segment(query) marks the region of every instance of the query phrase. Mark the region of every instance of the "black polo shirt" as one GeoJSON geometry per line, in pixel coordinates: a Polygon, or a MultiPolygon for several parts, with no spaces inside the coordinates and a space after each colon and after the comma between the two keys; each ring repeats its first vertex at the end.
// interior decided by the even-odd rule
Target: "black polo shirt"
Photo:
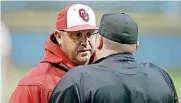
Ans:
{"type": "Polygon", "coordinates": [[[80,66],[77,67],[68,72],[62,79],[55,88],[50,98],[49,103],[178,103],[178,98],[171,78],[168,73],[159,67],[151,63],[146,63],[140,62],[135,60],[132,54],[128,53],[122,53],[118,54],[111,55],[105,58],[100,59],[93,64],[92,65],[80,66]]]}

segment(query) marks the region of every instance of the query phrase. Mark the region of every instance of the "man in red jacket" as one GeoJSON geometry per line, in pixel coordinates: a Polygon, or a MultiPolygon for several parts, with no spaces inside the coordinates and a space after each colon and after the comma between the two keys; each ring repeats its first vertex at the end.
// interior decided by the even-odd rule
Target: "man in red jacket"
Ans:
{"type": "Polygon", "coordinates": [[[94,54],[95,46],[95,36],[93,32],[97,29],[94,11],[88,6],[80,4],[73,4],[63,9],[58,15],[56,23],[56,28],[55,32],[50,35],[48,40],[45,45],[45,50],[46,52],[40,63],[35,67],[32,69],[21,79],[11,97],[9,101],[9,103],[47,103],[50,95],[51,94],[53,89],[61,78],[67,71],[73,67],[80,65],[85,65],[91,63],[95,60],[95,52],[94,54]]]}

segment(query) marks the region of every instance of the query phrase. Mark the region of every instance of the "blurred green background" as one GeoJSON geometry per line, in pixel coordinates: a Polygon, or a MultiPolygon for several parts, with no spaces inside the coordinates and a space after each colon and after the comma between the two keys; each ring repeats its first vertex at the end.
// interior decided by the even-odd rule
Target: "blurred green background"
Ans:
{"type": "Polygon", "coordinates": [[[64,8],[64,7],[74,3],[80,3],[88,5],[94,9],[96,14],[97,24],[98,25],[103,14],[109,12],[125,12],[135,19],[139,26],[139,34],[140,48],[135,56],[139,60],[148,62],[152,62],[167,70],[171,76],[173,80],[180,99],[181,101],[181,18],[181,1],[1,1],[1,20],[7,27],[10,33],[12,51],[11,52],[10,59],[13,65],[14,69],[6,68],[9,73],[5,73],[7,84],[3,83],[6,88],[4,89],[5,93],[5,97],[3,97],[5,103],[7,102],[10,96],[21,77],[27,73],[29,69],[38,64],[42,57],[44,53],[44,44],[48,37],[55,29],[56,19],[58,12],[64,8]]]}

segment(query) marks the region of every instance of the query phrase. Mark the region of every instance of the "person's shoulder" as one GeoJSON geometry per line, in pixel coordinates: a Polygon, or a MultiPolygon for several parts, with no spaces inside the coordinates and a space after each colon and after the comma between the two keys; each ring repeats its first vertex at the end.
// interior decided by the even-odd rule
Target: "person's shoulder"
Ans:
{"type": "Polygon", "coordinates": [[[71,78],[75,80],[79,80],[83,77],[85,77],[83,76],[92,73],[90,72],[97,70],[93,68],[97,67],[93,64],[89,64],[91,65],[87,65],[77,66],[73,68],[69,71],[68,71],[66,75],[71,78]]]}
{"type": "Polygon", "coordinates": [[[159,66],[153,63],[149,62],[140,62],[140,63],[144,68],[152,70],[162,70],[164,69],[159,66]]]}
{"type": "Polygon", "coordinates": [[[146,68],[147,71],[151,71],[155,72],[156,71],[160,73],[165,77],[165,76],[168,77],[166,76],[170,77],[169,73],[163,68],[153,63],[147,62],[141,62],[142,66],[145,68],[146,68]]]}
{"type": "Polygon", "coordinates": [[[44,82],[43,82],[45,78],[49,73],[47,73],[51,67],[52,66],[48,63],[41,63],[39,64],[33,68],[28,71],[27,74],[24,75],[19,82],[18,85],[43,85],[44,82]]]}
{"type": "Polygon", "coordinates": [[[167,69],[162,68],[159,66],[153,63],[148,63],[142,62],[142,64],[144,67],[144,71],[147,71],[145,72],[152,75],[149,76],[161,77],[159,78],[163,77],[164,79],[172,89],[173,83],[171,77],[169,74],[166,70],[167,69]]]}
{"type": "MultiPolygon", "coordinates": [[[[152,63],[149,63],[149,68],[159,72],[168,84],[169,86],[169,87],[173,88],[173,82],[171,77],[168,72],[164,69],[152,63]]],[[[155,72],[155,74],[156,74],[156,73],[155,72]]]]}
{"type": "Polygon", "coordinates": [[[94,70],[95,67],[98,67],[94,64],[89,64],[91,65],[85,65],[77,66],[70,70],[69,73],[80,73],[81,74],[82,73],[86,73],[90,71],[94,70]]]}

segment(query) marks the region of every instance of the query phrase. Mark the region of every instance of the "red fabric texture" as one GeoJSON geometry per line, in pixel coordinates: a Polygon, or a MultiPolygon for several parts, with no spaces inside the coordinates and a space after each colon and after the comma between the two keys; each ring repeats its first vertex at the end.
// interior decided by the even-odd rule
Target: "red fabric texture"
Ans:
{"type": "MultiPolygon", "coordinates": [[[[68,67],[69,68],[73,68],[75,65],[62,51],[59,45],[52,42],[50,38],[53,34],[51,34],[48,40],[45,44],[45,50],[46,52],[43,58],[39,64],[35,67],[30,70],[19,82],[18,85],[13,93],[10,98],[9,103],[48,103],[48,100],[51,94],[53,89],[61,78],[65,73],[67,73],[62,70],[51,65],[51,63],[59,64],[62,63],[68,67]]],[[[93,58],[95,62],[96,58],[95,54],[94,53],[93,58]]]]}

